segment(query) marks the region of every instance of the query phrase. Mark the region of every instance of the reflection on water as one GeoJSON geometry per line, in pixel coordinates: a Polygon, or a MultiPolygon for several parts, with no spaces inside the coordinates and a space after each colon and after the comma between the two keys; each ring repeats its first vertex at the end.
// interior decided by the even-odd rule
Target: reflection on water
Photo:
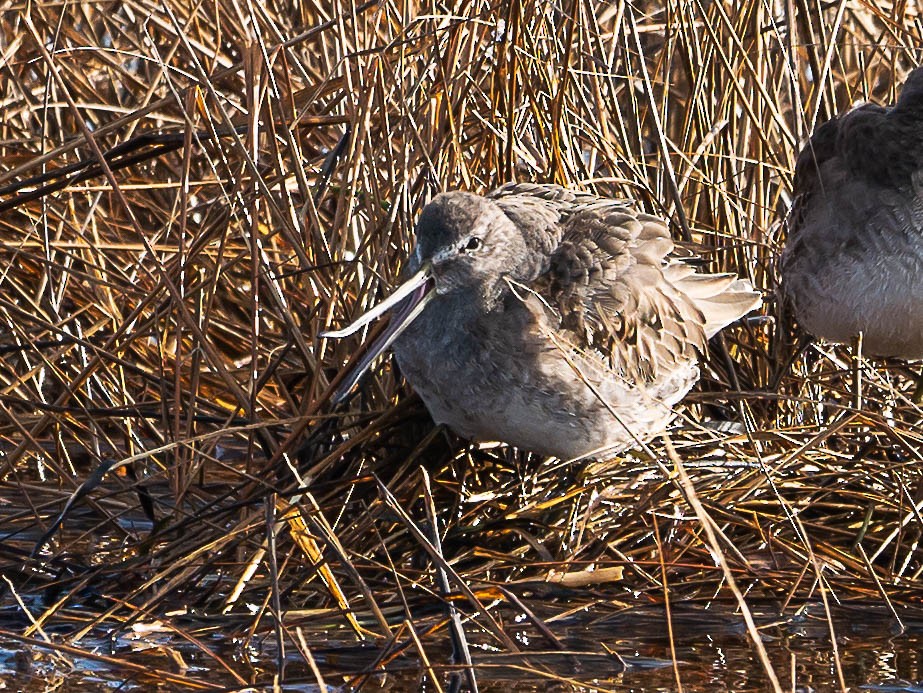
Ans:
{"type": "MultiPolygon", "coordinates": [[[[603,604],[556,621],[547,604],[544,615],[564,651],[553,649],[542,635],[525,626],[511,626],[516,614],[506,614],[507,628],[526,655],[495,652],[475,628],[468,628],[480,691],[530,691],[571,690],[576,686],[623,691],[676,691],[678,680],[686,691],[732,691],[741,693],[770,690],[768,679],[748,636],[742,618],[727,606],[675,604],[671,621],[676,661],[674,666],[664,610],[650,605],[616,611],[603,604]]],[[[899,614],[905,627],[902,633],[890,612],[876,605],[841,605],[832,612],[832,628],[836,636],[836,654],[830,637],[831,625],[819,603],[786,618],[777,618],[769,608],[753,608],[762,641],[784,691],[838,691],[842,684],[853,690],[922,692],[923,614],[904,610],[899,614]]],[[[309,622],[292,622],[289,628],[300,627],[326,683],[334,690],[365,684],[367,690],[414,690],[431,688],[413,645],[401,651],[372,643],[357,644],[345,633],[311,632],[309,622]],[[374,669],[383,660],[386,672],[374,669]]],[[[27,649],[0,636],[0,678],[9,690],[46,691],[49,681],[57,680],[59,691],[111,690],[114,683],[121,683],[124,690],[150,690],[153,684],[137,673],[130,675],[95,661],[27,649]]],[[[83,639],[81,647],[161,671],[182,671],[188,678],[239,690],[240,683],[202,656],[201,650],[172,635],[146,633],[137,637],[124,636],[113,642],[83,639]]],[[[235,649],[209,618],[207,645],[227,660],[246,681],[267,685],[276,671],[277,654],[272,637],[253,641],[247,650],[235,649]]],[[[442,684],[451,686],[450,647],[443,630],[436,635],[421,637],[428,659],[442,684]]],[[[285,653],[285,690],[315,690],[316,679],[295,650],[285,653]]],[[[5,630],[21,632],[22,624],[9,623],[5,630]]],[[[565,604],[555,604],[554,613],[566,613],[565,604]]],[[[188,632],[196,630],[193,620],[183,626],[188,632]]]]}

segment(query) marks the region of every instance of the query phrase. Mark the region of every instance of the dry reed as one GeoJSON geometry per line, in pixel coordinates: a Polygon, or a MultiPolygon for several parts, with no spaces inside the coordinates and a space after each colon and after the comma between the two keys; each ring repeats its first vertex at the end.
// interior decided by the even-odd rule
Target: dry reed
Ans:
{"type": "Polygon", "coordinates": [[[229,638],[272,637],[301,653],[320,682],[307,633],[341,629],[378,644],[382,666],[406,652],[427,668],[446,659],[429,651],[445,632],[443,598],[468,618],[467,635],[514,652],[508,630],[512,614],[535,611],[532,627],[552,642],[549,604],[594,606],[601,614],[640,603],[727,601],[784,615],[817,602],[886,604],[895,617],[921,597],[920,412],[907,401],[913,386],[906,364],[855,361],[848,349],[817,345],[797,354],[794,330],[773,300],[796,149],[817,123],[863,99],[889,102],[922,50],[921,14],[913,3],[517,2],[211,3],[7,3],[0,12],[0,259],[0,572],[12,581],[1,604],[15,606],[13,595],[42,597],[24,636],[66,623],[71,644],[86,634],[153,622],[191,641],[234,681],[244,680],[200,639],[209,627],[176,614],[178,608],[209,616],[229,638]],[[414,214],[439,189],[488,190],[510,179],[556,182],[629,198],[671,220],[676,236],[701,245],[712,268],[737,272],[765,290],[770,323],[731,328],[671,436],[675,457],[662,442],[612,463],[555,464],[500,447],[475,448],[435,430],[419,402],[384,361],[345,412],[330,407],[329,393],[360,342],[324,343],[317,333],[348,321],[393,287],[411,242],[414,214]],[[85,480],[92,479],[42,552],[31,550],[85,480]],[[716,418],[737,422],[733,434],[702,423],[716,418]]]}

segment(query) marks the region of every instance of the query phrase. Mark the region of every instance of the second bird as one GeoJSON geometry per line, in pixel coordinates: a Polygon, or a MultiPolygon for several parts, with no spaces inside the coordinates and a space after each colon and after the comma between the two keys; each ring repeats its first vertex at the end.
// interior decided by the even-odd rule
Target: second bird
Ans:
{"type": "Polygon", "coordinates": [[[862,332],[864,350],[872,355],[923,359],[923,67],[910,73],[897,103],[890,108],[867,104],[820,125],[798,156],[794,180],[794,201],[788,224],[788,238],[781,265],[783,287],[800,325],[813,335],[835,342],[850,343],[862,332]]]}
{"type": "Polygon", "coordinates": [[[406,280],[391,296],[346,328],[323,336],[343,338],[392,308],[396,309],[386,330],[370,348],[336,395],[342,399],[377,355],[392,345],[402,372],[424,401],[433,418],[469,440],[499,440],[527,450],[567,459],[617,452],[647,440],[664,429],[674,415],[672,409],[699,378],[698,361],[710,336],[760,305],[760,295],[733,274],[700,274],[676,252],[664,221],[637,211],[628,203],[549,185],[509,184],[485,196],[462,192],[439,194],[424,208],[416,229],[416,245],[405,270],[406,280]]]}

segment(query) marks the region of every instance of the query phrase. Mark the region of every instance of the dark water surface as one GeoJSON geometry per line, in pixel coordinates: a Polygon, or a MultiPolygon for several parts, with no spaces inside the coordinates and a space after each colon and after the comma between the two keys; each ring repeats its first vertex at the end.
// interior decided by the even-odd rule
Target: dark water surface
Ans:
{"type": "MultiPolygon", "coordinates": [[[[682,690],[752,692],[772,690],[741,617],[727,605],[675,604],[672,613],[675,667],[663,608],[639,607],[617,611],[604,607],[584,609],[549,624],[566,651],[554,651],[532,627],[505,624],[526,655],[500,653],[482,643],[490,641],[473,627],[468,635],[481,691],[611,690],[649,692],[682,690]]],[[[754,610],[762,641],[784,691],[841,691],[840,677],[848,690],[923,691],[923,662],[923,614],[904,610],[902,631],[889,611],[873,604],[833,607],[832,627],[836,635],[836,654],[822,605],[813,604],[791,617],[775,619],[766,608],[754,610]]],[[[158,672],[169,672],[228,690],[246,690],[246,686],[196,646],[168,632],[134,632],[109,641],[94,634],[79,641],[80,649],[152,669],[151,676],[123,670],[117,665],[67,653],[56,654],[0,637],[0,678],[6,690],[35,691],[194,690],[190,685],[164,680],[158,672]]],[[[307,619],[299,619],[303,635],[329,690],[436,690],[413,645],[385,659],[385,673],[373,671],[385,648],[379,643],[357,643],[347,631],[312,631],[307,619]]],[[[195,628],[192,621],[183,624],[186,632],[196,631],[200,644],[223,659],[239,676],[259,689],[268,686],[277,670],[278,654],[271,636],[254,637],[246,648],[228,641],[214,621],[195,628]]],[[[421,636],[426,656],[445,691],[451,688],[450,648],[445,631],[421,636]]],[[[283,691],[319,691],[316,680],[299,652],[286,652],[283,691]]],[[[6,608],[7,623],[0,625],[4,631],[22,633],[24,624],[6,608]]],[[[49,635],[60,642],[65,628],[49,635]]],[[[555,613],[564,613],[563,605],[556,603],[555,613]]]]}

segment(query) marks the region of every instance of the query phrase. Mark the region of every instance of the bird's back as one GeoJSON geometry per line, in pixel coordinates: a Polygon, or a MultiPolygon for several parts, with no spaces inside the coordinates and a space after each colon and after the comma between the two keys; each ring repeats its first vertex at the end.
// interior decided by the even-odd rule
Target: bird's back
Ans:
{"type": "Polygon", "coordinates": [[[923,124],[923,69],[917,69],[909,76],[896,105],[886,108],[873,105],[861,106],[820,126],[800,153],[796,165],[793,189],[794,202],[788,220],[788,237],[781,264],[783,288],[799,323],[810,333],[837,342],[848,342],[862,332],[867,353],[910,357],[923,357],[923,124]]]}
{"type": "Polygon", "coordinates": [[[558,316],[561,329],[571,333],[588,347],[606,356],[620,373],[640,380],[704,351],[707,338],[760,305],[760,295],[746,282],[729,273],[713,274],[697,272],[688,251],[677,249],[663,220],[638,211],[629,201],[604,198],[551,186],[512,183],[491,194],[510,217],[518,219],[517,210],[543,204],[557,218],[553,229],[554,247],[548,250],[548,267],[531,288],[558,316]]]}

